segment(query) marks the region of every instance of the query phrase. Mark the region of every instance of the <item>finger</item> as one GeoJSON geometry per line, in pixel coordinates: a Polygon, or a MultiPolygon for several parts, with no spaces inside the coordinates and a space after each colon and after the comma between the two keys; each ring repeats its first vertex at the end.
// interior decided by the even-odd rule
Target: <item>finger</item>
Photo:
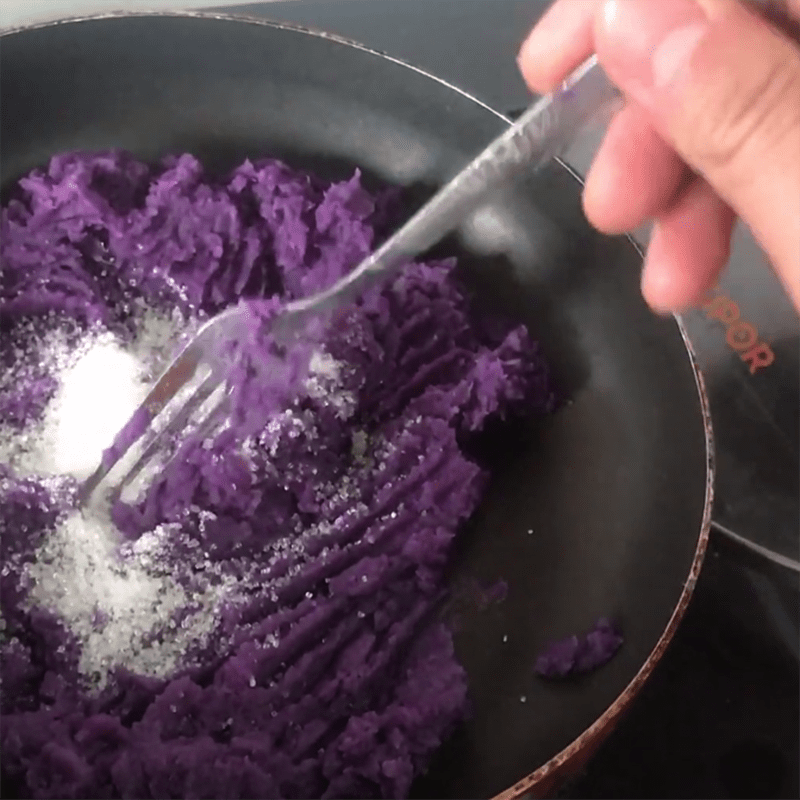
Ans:
{"type": "MultiPolygon", "coordinates": [[[[529,87],[536,93],[545,94],[557,86],[569,72],[574,69],[594,51],[593,19],[602,4],[601,0],[556,0],[546,11],[522,46],[518,58],[520,69],[529,87]]],[[[751,0],[752,5],[762,5],[761,12],[776,25],[792,31],[796,37],[800,18],[800,0],[751,0]]]]}
{"type": "Polygon", "coordinates": [[[665,210],[673,201],[680,186],[687,174],[685,164],[670,146],[666,144],[653,127],[645,110],[633,102],[625,107],[610,124],[604,140],[587,177],[583,197],[584,210],[590,222],[601,231],[608,234],[618,234],[631,230],[665,210]]]}
{"type": "Polygon", "coordinates": [[[528,86],[536,93],[545,94],[551,91],[574,69],[593,52],[593,21],[601,0],[557,0],[544,14],[522,46],[518,58],[519,67],[528,86]]]}
{"type": "Polygon", "coordinates": [[[800,48],[736,0],[605,0],[595,28],[595,42],[600,59],[614,82],[648,111],[655,128],[747,223],[781,277],[796,306],[800,308],[800,92],[800,48]]]}
{"type": "Polygon", "coordinates": [[[713,284],[729,259],[735,214],[706,181],[696,177],[672,207],[658,218],[649,243],[642,278],[642,290],[646,300],[658,313],[679,312],[701,302],[707,291],[713,284]]]}

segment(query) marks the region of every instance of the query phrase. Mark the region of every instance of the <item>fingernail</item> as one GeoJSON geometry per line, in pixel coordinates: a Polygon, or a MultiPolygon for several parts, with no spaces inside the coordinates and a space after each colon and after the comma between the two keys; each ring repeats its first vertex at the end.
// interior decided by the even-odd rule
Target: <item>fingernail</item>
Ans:
{"type": "Polygon", "coordinates": [[[517,59],[519,66],[526,60],[538,58],[543,50],[547,50],[553,36],[558,37],[563,27],[563,7],[557,4],[548,9],[536,24],[522,44],[518,53],[517,59]]]}
{"type": "Polygon", "coordinates": [[[658,255],[658,239],[662,236],[660,223],[656,221],[653,225],[640,279],[640,285],[642,294],[651,311],[660,316],[667,318],[678,311],[677,305],[674,301],[675,297],[674,274],[673,270],[664,268],[663,258],[658,255]]]}
{"type": "Polygon", "coordinates": [[[524,73],[525,64],[537,64],[543,60],[548,61],[555,56],[562,56],[565,51],[572,52],[576,47],[580,50],[585,43],[587,55],[592,46],[592,24],[597,8],[597,0],[569,0],[565,2],[554,2],[549,6],[521,46],[517,58],[518,64],[524,73]]]}
{"type": "Polygon", "coordinates": [[[626,83],[630,82],[644,89],[662,89],[672,84],[687,67],[694,51],[707,30],[708,20],[701,7],[693,0],[606,0],[603,9],[600,35],[604,59],[614,79],[621,80],[624,89],[626,83]]]}

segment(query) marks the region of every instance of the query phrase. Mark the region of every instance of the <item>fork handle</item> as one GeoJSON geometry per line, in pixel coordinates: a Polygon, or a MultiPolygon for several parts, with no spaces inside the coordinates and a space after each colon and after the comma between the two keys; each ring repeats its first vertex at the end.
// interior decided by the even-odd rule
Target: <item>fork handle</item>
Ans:
{"type": "Polygon", "coordinates": [[[397,269],[436,243],[468,216],[486,197],[487,193],[528,168],[537,169],[555,157],[564,153],[589,125],[614,112],[621,103],[621,95],[604,73],[595,55],[573,72],[557,91],[543,97],[529,107],[522,116],[447,184],[378,249],[349,274],[323,293],[289,304],[287,312],[316,313],[330,309],[354,299],[372,285],[386,280],[397,269]]]}
{"type": "MultiPolygon", "coordinates": [[[[458,174],[402,227],[353,271],[324,292],[289,304],[277,323],[296,315],[300,321],[353,300],[366,289],[388,279],[396,270],[443,238],[477,207],[489,191],[527,167],[538,168],[551,159],[563,154],[590,124],[599,121],[598,117],[610,117],[622,104],[621,94],[608,79],[594,54],[572,73],[557,91],[543,97],[527,109],[517,121],[495,140],[462,171],[458,174]]],[[[747,5],[779,27],[797,32],[797,26],[788,13],[787,0],[741,0],[747,5]]]]}

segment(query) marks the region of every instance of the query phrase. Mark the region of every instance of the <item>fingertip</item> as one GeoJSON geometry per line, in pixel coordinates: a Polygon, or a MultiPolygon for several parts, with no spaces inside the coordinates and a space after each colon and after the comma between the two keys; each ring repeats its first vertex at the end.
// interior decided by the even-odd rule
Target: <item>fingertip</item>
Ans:
{"type": "Polygon", "coordinates": [[[660,137],[652,127],[644,110],[631,101],[612,121],[587,177],[583,197],[583,207],[587,217],[597,229],[607,234],[614,235],[633,230],[647,220],[656,217],[673,203],[686,173],[686,168],[678,156],[660,137]]]}
{"type": "Polygon", "coordinates": [[[625,234],[636,225],[626,225],[612,207],[609,199],[615,192],[615,187],[610,187],[603,162],[594,162],[586,178],[581,200],[584,214],[592,226],[599,232],[608,236],[615,236],[625,234]]]}
{"type": "Polygon", "coordinates": [[[684,311],[688,303],[685,292],[680,280],[676,283],[676,274],[663,241],[664,234],[660,224],[656,222],[653,228],[646,255],[641,277],[641,288],[642,294],[649,307],[660,316],[666,316],[684,311]]]}
{"type": "Polygon", "coordinates": [[[642,293],[652,309],[660,314],[680,313],[701,303],[724,267],[730,255],[731,239],[735,218],[733,211],[719,198],[705,181],[696,178],[670,210],[661,216],[654,225],[648,248],[641,280],[642,293]]]}
{"type": "Polygon", "coordinates": [[[656,251],[652,253],[648,247],[641,283],[642,294],[649,307],[658,315],[665,316],[684,313],[693,308],[699,307],[707,299],[708,293],[724,267],[724,262],[715,263],[713,271],[708,273],[698,273],[694,276],[687,272],[676,271],[672,261],[656,251]]]}
{"type": "Polygon", "coordinates": [[[535,54],[536,48],[535,44],[529,46],[530,36],[523,44],[520,49],[517,56],[517,65],[520,72],[525,83],[532,92],[539,94],[545,94],[549,89],[542,80],[540,76],[535,54]]]}
{"type": "Polygon", "coordinates": [[[593,19],[599,0],[557,0],[545,12],[521,46],[517,58],[518,67],[528,87],[535,93],[545,94],[551,91],[593,51],[593,19]]]}
{"type": "Polygon", "coordinates": [[[632,197],[629,190],[619,178],[618,166],[614,161],[604,143],[592,164],[586,177],[582,197],[582,207],[586,217],[593,227],[601,233],[611,236],[624,234],[633,229],[645,219],[639,217],[636,208],[630,208],[632,197]]]}

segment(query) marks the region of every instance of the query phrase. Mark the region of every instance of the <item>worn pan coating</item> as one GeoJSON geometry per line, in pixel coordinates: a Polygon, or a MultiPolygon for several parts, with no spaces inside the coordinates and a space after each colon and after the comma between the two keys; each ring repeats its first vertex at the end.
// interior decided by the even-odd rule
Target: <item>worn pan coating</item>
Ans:
{"type": "MultiPolygon", "coordinates": [[[[706,400],[697,366],[683,331],[674,320],[650,314],[639,294],[640,254],[628,238],[604,238],[591,230],[581,211],[579,181],[563,164],[556,163],[497,199],[442,250],[461,254],[463,273],[485,303],[516,315],[542,340],[569,403],[543,424],[534,423],[497,442],[498,472],[486,499],[464,538],[452,575],[458,587],[503,578],[510,587],[505,601],[483,609],[467,602],[452,612],[458,653],[469,673],[474,715],[433,760],[430,772],[415,784],[416,796],[464,797],[546,795],[585,761],[623,713],[663,653],[690,598],[706,546],[712,496],[712,444],[706,400]],[[533,659],[548,640],[586,629],[602,614],[618,618],[627,644],[607,667],[584,679],[561,685],[541,682],[532,674],[533,659]]],[[[2,176],[3,187],[59,150],[122,147],[150,160],[171,152],[193,152],[217,171],[231,167],[247,156],[276,155],[330,177],[344,177],[358,164],[369,178],[407,185],[419,201],[506,126],[507,120],[464,93],[412,67],[339,38],[280,24],[196,14],[99,17],[8,32],[0,44],[2,176]]]]}

